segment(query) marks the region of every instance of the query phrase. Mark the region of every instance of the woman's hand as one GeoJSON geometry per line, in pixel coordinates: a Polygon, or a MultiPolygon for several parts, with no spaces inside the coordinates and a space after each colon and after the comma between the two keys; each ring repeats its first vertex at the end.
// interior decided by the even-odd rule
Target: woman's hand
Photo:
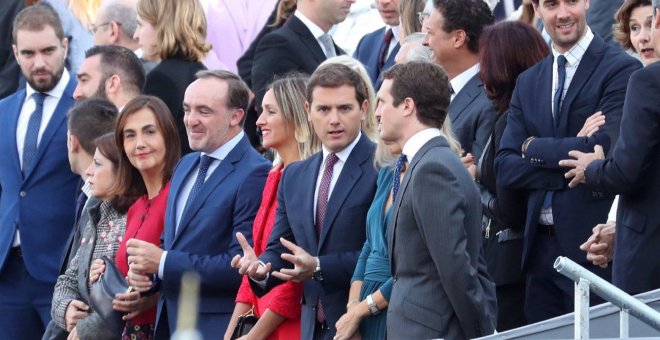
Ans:
{"type": "Polygon", "coordinates": [[[599,127],[605,124],[605,117],[601,111],[599,111],[587,118],[582,129],[578,132],[577,137],[589,137],[599,130],[599,127]]]}
{"type": "Polygon", "coordinates": [[[102,273],[104,272],[105,268],[105,262],[101,259],[95,259],[91,264],[90,268],[89,281],[90,285],[97,281],[102,273]]]}
{"type": "Polygon", "coordinates": [[[471,153],[467,153],[465,156],[461,157],[461,160],[468,171],[472,176],[475,180],[477,177],[477,170],[476,166],[474,162],[474,157],[471,153]]]}
{"type": "Polygon", "coordinates": [[[336,326],[337,331],[334,340],[339,340],[360,339],[358,328],[362,319],[358,310],[360,303],[356,304],[353,304],[345,314],[337,321],[336,326]]]}
{"type": "Polygon", "coordinates": [[[71,302],[69,303],[65,312],[65,324],[67,332],[71,332],[75,327],[79,321],[85,318],[89,315],[89,307],[83,302],[79,300],[71,300],[71,302]]]}
{"type": "Polygon", "coordinates": [[[75,326],[69,333],[67,340],[79,340],[79,337],[77,333],[77,329],[75,326]]]}
{"type": "Polygon", "coordinates": [[[149,309],[156,305],[158,300],[159,294],[155,294],[144,297],[140,297],[140,293],[135,291],[115,295],[113,302],[113,310],[128,314],[123,317],[123,320],[129,320],[133,318],[144,311],[149,309]]]}

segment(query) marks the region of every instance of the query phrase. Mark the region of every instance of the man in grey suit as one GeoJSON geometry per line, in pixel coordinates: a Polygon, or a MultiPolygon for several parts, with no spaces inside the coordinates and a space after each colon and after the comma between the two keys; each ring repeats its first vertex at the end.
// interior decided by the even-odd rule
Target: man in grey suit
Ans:
{"type": "Polygon", "coordinates": [[[458,138],[464,152],[474,154],[475,160],[479,158],[490,135],[496,118],[496,114],[491,102],[487,97],[483,84],[478,75],[479,71],[478,57],[479,41],[482,32],[485,27],[493,23],[494,18],[487,4],[482,0],[433,0],[434,9],[424,24],[427,32],[423,42],[432,52],[432,59],[445,69],[450,80],[451,102],[449,108],[449,117],[451,121],[453,130],[458,138]]]}
{"type": "Polygon", "coordinates": [[[457,155],[453,153],[439,129],[446,118],[450,94],[449,83],[446,73],[437,64],[412,62],[404,65],[396,65],[382,75],[384,80],[378,94],[378,108],[376,112],[381,137],[384,141],[396,143],[402,147],[402,154],[397,162],[393,192],[393,216],[389,231],[388,248],[395,282],[389,303],[387,333],[390,339],[412,338],[417,339],[439,338],[456,339],[473,338],[491,334],[494,330],[496,316],[495,285],[485,271],[484,261],[480,254],[481,244],[481,207],[479,194],[472,178],[457,155]],[[403,171],[404,176],[400,184],[398,180],[403,171]]]}

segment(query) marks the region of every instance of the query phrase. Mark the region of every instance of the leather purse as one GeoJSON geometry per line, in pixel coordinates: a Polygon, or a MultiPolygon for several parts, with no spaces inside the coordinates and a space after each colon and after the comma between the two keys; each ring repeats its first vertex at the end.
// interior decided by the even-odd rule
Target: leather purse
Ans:
{"type": "Polygon", "coordinates": [[[122,319],[123,313],[113,310],[112,302],[116,294],[121,293],[126,293],[129,287],[115,263],[106,256],[103,256],[102,259],[105,263],[105,270],[96,282],[92,284],[90,292],[90,305],[101,317],[108,328],[120,338],[122,334],[126,322],[122,319]]]}
{"type": "Polygon", "coordinates": [[[235,340],[243,336],[248,334],[258,321],[258,317],[254,313],[254,306],[248,312],[239,316],[237,324],[234,330],[230,339],[235,340]]]}

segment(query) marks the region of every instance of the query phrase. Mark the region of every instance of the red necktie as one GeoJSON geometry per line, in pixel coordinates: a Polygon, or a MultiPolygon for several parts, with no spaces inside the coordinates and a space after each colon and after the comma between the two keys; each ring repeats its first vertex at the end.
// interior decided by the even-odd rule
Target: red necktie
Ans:
{"type": "Polygon", "coordinates": [[[378,65],[377,66],[379,71],[381,70],[386,61],[387,51],[388,53],[390,43],[393,37],[393,33],[391,28],[386,31],[386,32],[383,38],[379,53],[378,65]]]}

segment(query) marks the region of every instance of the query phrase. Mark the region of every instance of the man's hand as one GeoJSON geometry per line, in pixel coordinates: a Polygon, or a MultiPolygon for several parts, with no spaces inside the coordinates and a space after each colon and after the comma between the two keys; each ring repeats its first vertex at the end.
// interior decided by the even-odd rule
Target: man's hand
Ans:
{"type": "Polygon", "coordinates": [[[67,338],[67,340],[78,340],[80,339],[77,333],[77,329],[78,328],[74,327],[73,328],[70,332],[67,338]]]}
{"type": "Polygon", "coordinates": [[[351,306],[344,315],[342,315],[335,325],[337,330],[336,334],[333,340],[349,340],[362,339],[358,328],[361,322],[364,317],[370,314],[367,308],[366,312],[362,310],[361,303],[356,303],[351,306]]]}
{"type": "Polygon", "coordinates": [[[599,130],[599,127],[605,124],[605,117],[601,111],[599,111],[587,118],[582,129],[578,132],[577,137],[590,137],[599,130]]]}
{"type": "Polygon", "coordinates": [[[79,300],[71,300],[65,312],[65,323],[67,332],[71,332],[75,327],[79,321],[85,318],[89,315],[89,306],[83,302],[79,300]]]}
{"type": "Polygon", "coordinates": [[[477,177],[477,170],[476,166],[474,162],[474,157],[471,153],[467,153],[465,156],[461,157],[461,160],[468,171],[472,176],[475,180],[477,177]]]}
{"type": "Polygon", "coordinates": [[[123,316],[122,320],[129,320],[146,310],[156,305],[159,295],[155,294],[141,298],[139,292],[131,292],[120,294],[116,294],[115,298],[113,301],[113,310],[128,314],[123,316]]]}
{"type": "Polygon", "coordinates": [[[265,279],[271,268],[271,264],[269,263],[264,266],[259,263],[259,260],[253,249],[248,243],[246,239],[242,233],[237,232],[236,237],[243,251],[243,255],[237,255],[232,259],[231,264],[232,267],[238,270],[239,274],[243,275],[247,275],[254,280],[261,281],[265,279]]]}
{"type": "Polygon", "coordinates": [[[559,166],[571,168],[564,176],[567,179],[571,179],[568,187],[573,188],[582,183],[586,182],[584,173],[589,164],[595,160],[604,159],[604,152],[601,145],[595,145],[593,153],[585,153],[578,151],[570,151],[568,155],[575,159],[566,159],[559,162],[559,166]]]}
{"type": "Polygon", "coordinates": [[[592,234],[587,241],[580,246],[580,249],[587,252],[587,260],[603,268],[606,268],[612,259],[615,243],[616,223],[611,221],[604,224],[599,224],[592,229],[592,234]]]}
{"type": "Polygon", "coordinates": [[[90,285],[97,281],[102,273],[104,272],[105,268],[105,262],[101,259],[96,259],[91,263],[90,270],[90,276],[89,281],[90,285]]]}
{"type": "Polygon", "coordinates": [[[148,242],[136,239],[131,239],[127,241],[128,262],[132,271],[145,275],[157,273],[159,268],[161,256],[163,251],[160,247],[148,242]]]}
{"type": "Polygon", "coordinates": [[[281,256],[282,259],[291,263],[294,265],[294,269],[282,269],[278,272],[273,272],[273,276],[281,280],[287,281],[302,282],[312,278],[316,267],[316,258],[308,254],[305,250],[291,242],[281,237],[280,241],[292,254],[283,253],[281,256]]]}

